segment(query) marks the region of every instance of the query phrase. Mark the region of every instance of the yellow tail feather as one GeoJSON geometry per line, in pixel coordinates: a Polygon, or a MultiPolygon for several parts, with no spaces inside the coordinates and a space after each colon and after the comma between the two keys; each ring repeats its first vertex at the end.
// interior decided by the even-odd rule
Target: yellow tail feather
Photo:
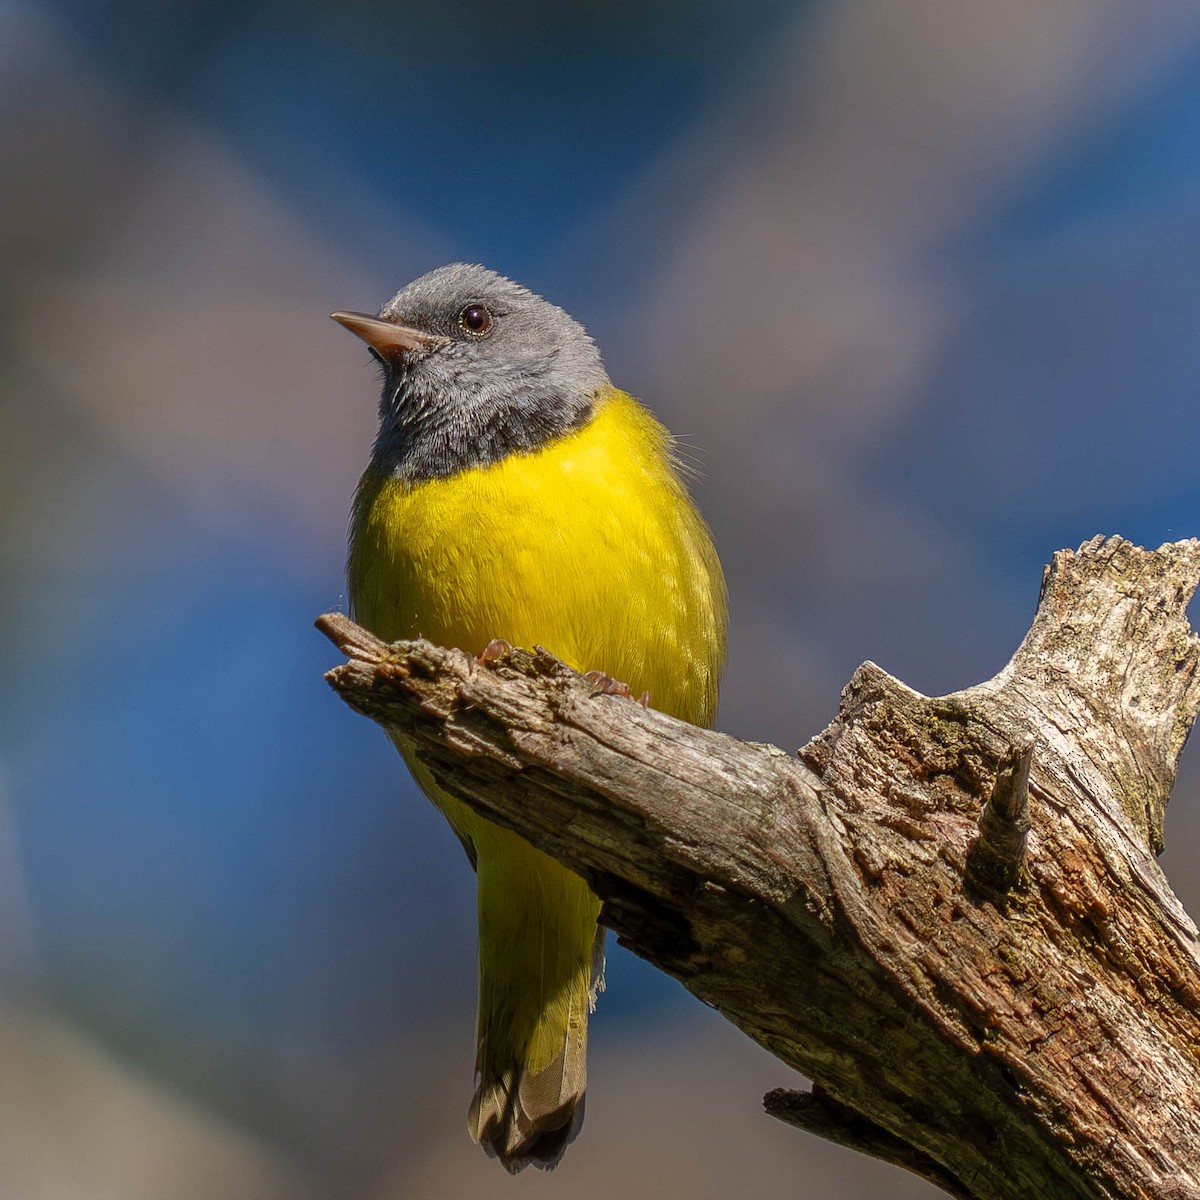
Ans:
{"type": "Polygon", "coordinates": [[[586,1082],[587,1021],[600,977],[596,956],[599,902],[582,880],[512,833],[464,814],[470,824],[479,880],[479,990],[477,1036],[477,1089],[468,1114],[471,1137],[513,1173],[530,1164],[546,1169],[555,1166],[581,1126],[586,1082]]]}

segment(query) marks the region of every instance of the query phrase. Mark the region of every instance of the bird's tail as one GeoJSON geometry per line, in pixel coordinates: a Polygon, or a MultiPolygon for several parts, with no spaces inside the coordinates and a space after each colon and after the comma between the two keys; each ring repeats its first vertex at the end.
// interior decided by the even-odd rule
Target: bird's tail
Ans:
{"type": "Polygon", "coordinates": [[[531,1164],[544,1170],[555,1167],[582,1124],[586,1081],[587,1021],[603,977],[602,931],[596,930],[600,903],[582,880],[510,832],[488,824],[472,831],[478,874],[479,944],[479,981],[476,1070],[478,1086],[468,1114],[470,1136],[514,1174],[531,1164]]]}

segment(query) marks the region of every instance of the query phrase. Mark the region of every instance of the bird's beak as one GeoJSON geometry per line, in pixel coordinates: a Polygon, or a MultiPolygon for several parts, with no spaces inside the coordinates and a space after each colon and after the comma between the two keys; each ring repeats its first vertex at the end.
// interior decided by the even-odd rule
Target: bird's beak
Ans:
{"type": "Polygon", "coordinates": [[[429,353],[448,343],[450,339],[430,334],[361,312],[349,311],[339,311],[331,314],[331,318],[359,337],[384,358],[391,358],[403,351],[415,351],[419,353],[429,353]]]}

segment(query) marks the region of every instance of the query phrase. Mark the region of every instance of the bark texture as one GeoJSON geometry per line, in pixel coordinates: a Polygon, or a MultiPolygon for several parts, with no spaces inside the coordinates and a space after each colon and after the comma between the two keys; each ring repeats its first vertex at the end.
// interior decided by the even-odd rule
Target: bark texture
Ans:
{"type": "Polygon", "coordinates": [[[953,1195],[978,1200],[1077,1197],[1200,1198],[1200,951],[1196,931],[1155,862],[1178,758],[1200,704],[1200,644],[1184,614],[1200,574],[1200,541],[1179,542],[1149,553],[1119,538],[1098,539],[1053,558],[1030,633],[996,678],[948,697],[925,698],[868,662],[848,682],[835,719],[796,756],[688,725],[593,686],[542,650],[475,657],[420,641],[384,645],[338,614],[317,623],[350,658],[326,677],[350,706],[417,741],[440,784],[579,872],[604,901],[603,919],[629,947],[673,976],[816,1085],[811,1093],[771,1092],[765,1104],[776,1117],[919,1172],[953,1195]]]}

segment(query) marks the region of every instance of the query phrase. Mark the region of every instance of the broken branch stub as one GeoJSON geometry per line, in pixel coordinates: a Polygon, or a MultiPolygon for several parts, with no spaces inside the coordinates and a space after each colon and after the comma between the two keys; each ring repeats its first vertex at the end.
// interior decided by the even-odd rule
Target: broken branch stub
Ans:
{"type": "Polygon", "coordinates": [[[967,852],[966,880],[969,887],[974,887],[981,896],[999,901],[1019,883],[1024,872],[1029,828],[1029,777],[1033,759],[1035,740],[1031,735],[1022,745],[1011,748],[998,767],[990,796],[979,817],[979,833],[967,852]]]}
{"type": "Polygon", "coordinates": [[[1179,753],[1200,703],[1198,642],[1183,613],[1200,572],[1200,544],[1192,540],[1148,552],[1114,537],[1054,556],[1029,635],[995,679],[943,698],[924,698],[868,662],[847,684],[836,719],[794,757],[684,724],[617,696],[601,694],[547,655],[515,650],[486,663],[418,641],[383,647],[343,618],[323,618],[323,628],[352,658],[327,677],[349,704],[415,742],[441,785],[581,873],[604,901],[604,920],[628,943],[820,1086],[815,1101],[774,1100],[770,1111],[923,1174],[953,1194],[977,1199],[1200,1195],[1200,963],[1195,932],[1153,858],[1179,753]]]}

